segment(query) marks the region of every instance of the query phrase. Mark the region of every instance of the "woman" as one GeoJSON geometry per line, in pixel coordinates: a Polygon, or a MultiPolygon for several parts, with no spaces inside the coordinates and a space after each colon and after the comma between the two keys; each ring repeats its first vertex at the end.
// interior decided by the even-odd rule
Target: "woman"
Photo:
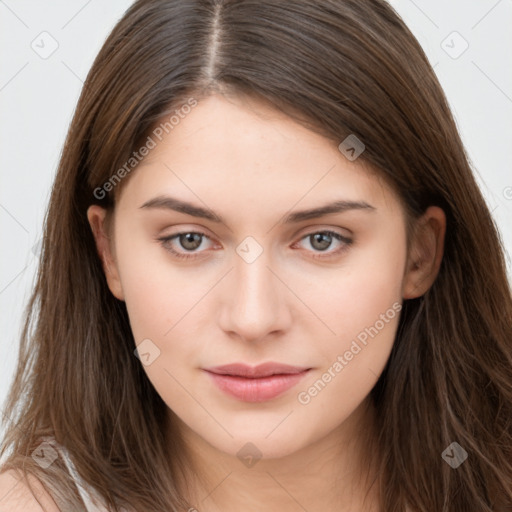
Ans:
{"type": "Polygon", "coordinates": [[[3,506],[21,511],[25,470],[43,507],[54,510],[219,511],[251,510],[426,511],[509,510],[512,504],[512,302],[500,237],[473,175],[444,94],[418,42],[387,2],[346,0],[292,1],[139,0],[128,10],[105,43],[89,73],[67,139],[49,206],[39,274],[21,344],[19,365],[7,404],[3,489],[13,486],[22,492],[7,494],[3,506]]]}

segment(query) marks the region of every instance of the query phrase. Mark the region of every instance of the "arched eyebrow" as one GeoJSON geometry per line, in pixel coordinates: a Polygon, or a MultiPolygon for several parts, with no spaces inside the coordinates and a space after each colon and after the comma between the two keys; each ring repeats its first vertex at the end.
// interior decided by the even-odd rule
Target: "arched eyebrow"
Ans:
{"type": "Polygon", "coordinates": [[[309,220],[329,214],[340,213],[351,210],[364,210],[370,212],[375,211],[376,208],[364,201],[338,200],[315,208],[293,212],[286,216],[283,222],[284,224],[293,223],[297,223],[305,220],[309,220]]]}
{"type": "MultiPolygon", "coordinates": [[[[371,212],[375,211],[376,208],[364,201],[339,200],[314,208],[300,211],[296,211],[284,216],[283,224],[291,224],[324,216],[329,214],[340,213],[352,210],[361,210],[371,212]]],[[[213,222],[226,224],[222,217],[211,210],[168,196],[158,196],[145,202],[140,208],[143,209],[168,209],[199,218],[203,218],[213,222]]]]}

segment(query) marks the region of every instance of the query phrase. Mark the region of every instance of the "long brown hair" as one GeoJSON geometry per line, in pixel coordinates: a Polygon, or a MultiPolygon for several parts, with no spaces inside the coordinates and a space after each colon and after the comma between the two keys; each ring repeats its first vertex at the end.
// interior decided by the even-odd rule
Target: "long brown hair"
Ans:
{"type": "Polygon", "coordinates": [[[442,207],[448,217],[444,256],[437,279],[425,295],[404,302],[395,344],[385,369],[370,395],[376,407],[380,470],[384,478],[380,502],[383,511],[491,512],[512,504],[512,304],[501,238],[476,182],[444,93],[419,43],[385,0],[138,0],[128,10],[107,39],[89,72],[66,140],[47,213],[37,282],[28,307],[16,373],[6,404],[5,434],[0,455],[9,454],[2,469],[19,468],[40,478],[63,510],[85,510],[60,458],[44,470],[30,456],[44,436],[52,436],[69,451],[80,475],[116,510],[115,505],[146,511],[186,510],[190,506],[180,494],[179,479],[186,467],[178,432],[164,428],[167,407],[153,387],[133,352],[135,346],[124,303],[110,294],[86,216],[87,207],[94,203],[114,208],[116,195],[129,177],[107,193],[98,193],[129,159],[159,121],[193,98],[197,101],[215,91],[258,97],[337,143],[354,133],[366,146],[360,158],[395,188],[411,221],[419,217],[430,204],[442,207]],[[441,455],[455,441],[468,453],[468,459],[454,470],[441,455]]]}

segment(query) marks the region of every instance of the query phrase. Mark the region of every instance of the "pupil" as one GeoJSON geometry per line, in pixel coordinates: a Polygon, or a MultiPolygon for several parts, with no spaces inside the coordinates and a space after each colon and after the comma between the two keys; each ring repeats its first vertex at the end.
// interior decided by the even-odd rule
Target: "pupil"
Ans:
{"type": "Polygon", "coordinates": [[[319,233],[317,234],[313,235],[313,240],[316,242],[318,239],[320,242],[320,247],[315,247],[318,249],[322,249],[320,250],[326,249],[329,247],[330,243],[330,235],[319,233]],[[322,240],[323,238],[323,242],[322,244],[322,240]]]}
{"type": "Polygon", "coordinates": [[[180,242],[182,246],[186,249],[197,249],[197,248],[200,244],[200,235],[196,233],[188,233],[186,234],[181,236],[180,242]],[[199,244],[197,243],[199,240],[199,244]]]}

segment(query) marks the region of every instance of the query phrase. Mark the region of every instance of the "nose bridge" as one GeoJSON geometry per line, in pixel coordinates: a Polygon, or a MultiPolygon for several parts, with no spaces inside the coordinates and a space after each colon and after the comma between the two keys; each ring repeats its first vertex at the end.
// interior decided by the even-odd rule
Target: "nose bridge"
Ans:
{"type": "Polygon", "coordinates": [[[268,333],[283,328],[286,317],[282,285],[268,267],[272,267],[270,251],[264,250],[262,245],[252,237],[248,237],[237,246],[233,261],[234,268],[229,288],[229,296],[224,302],[226,308],[222,316],[224,330],[237,332],[241,337],[248,339],[255,339],[263,337],[268,333]]]}

